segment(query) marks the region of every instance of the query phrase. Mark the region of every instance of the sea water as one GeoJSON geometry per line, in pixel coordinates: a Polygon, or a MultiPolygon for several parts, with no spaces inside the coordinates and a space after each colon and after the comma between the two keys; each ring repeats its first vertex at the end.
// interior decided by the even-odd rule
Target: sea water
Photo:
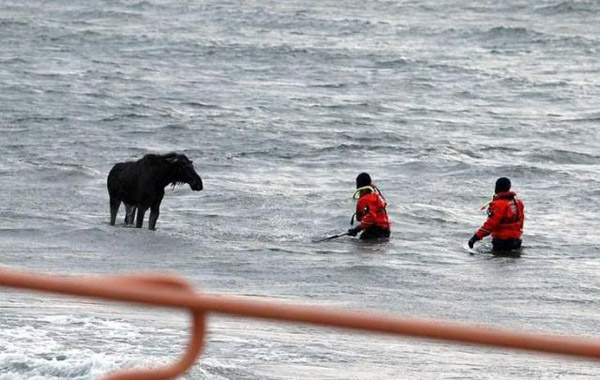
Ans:
{"type": "MultiPolygon", "coordinates": [[[[202,292],[274,299],[283,302],[382,312],[401,317],[442,319],[513,330],[590,337],[600,337],[599,221],[600,171],[600,3],[593,1],[311,1],[173,1],[5,1],[0,2],[0,259],[1,267],[62,275],[97,275],[153,271],[180,274],[202,292]],[[114,163],[172,151],[187,154],[204,181],[205,190],[193,193],[187,185],[166,189],[156,231],[123,227],[123,207],[116,226],[110,226],[106,177],[114,163]],[[487,217],[480,207],[492,196],[495,179],[507,175],[527,208],[522,258],[492,257],[488,240],[481,243],[471,255],[465,243],[487,217]],[[315,244],[311,240],[347,231],[354,206],[355,175],[368,171],[389,202],[392,235],[388,242],[372,245],[346,237],[315,244]]],[[[205,351],[186,379],[597,379],[600,369],[598,362],[522,352],[210,315],[205,351]]],[[[94,379],[115,369],[137,366],[150,367],[171,362],[185,349],[189,318],[180,312],[2,288],[0,292],[0,379],[94,379]]]]}

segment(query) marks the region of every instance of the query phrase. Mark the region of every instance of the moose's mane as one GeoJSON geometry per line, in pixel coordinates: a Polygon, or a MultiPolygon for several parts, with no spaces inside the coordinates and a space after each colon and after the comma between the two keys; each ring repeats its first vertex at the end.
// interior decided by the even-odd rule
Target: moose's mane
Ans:
{"type": "Polygon", "coordinates": [[[171,152],[169,153],[163,154],[159,154],[153,153],[147,154],[142,157],[142,159],[157,159],[161,158],[163,159],[174,158],[179,156],[181,155],[175,152],[171,152]]]}
{"type": "Polygon", "coordinates": [[[152,154],[154,153],[144,155],[139,161],[146,161],[154,164],[164,160],[176,158],[181,157],[187,158],[185,155],[176,153],[177,152],[169,152],[171,153],[161,154],[152,154]]]}
{"type": "Polygon", "coordinates": [[[184,155],[176,153],[177,152],[172,152],[161,155],[158,155],[158,157],[165,159],[174,158],[182,156],[184,156],[184,155]]]}

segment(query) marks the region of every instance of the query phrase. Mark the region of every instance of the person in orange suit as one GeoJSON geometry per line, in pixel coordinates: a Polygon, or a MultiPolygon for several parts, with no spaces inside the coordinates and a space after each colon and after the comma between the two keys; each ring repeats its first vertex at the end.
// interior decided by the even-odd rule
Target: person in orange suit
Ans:
{"type": "MultiPolygon", "coordinates": [[[[362,240],[381,238],[389,238],[390,234],[390,222],[386,210],[387,202],[379,190],[373,183],[369,174],[363,172],[358,175],[356,179],[356,185],[357,189],[354,194],[359,196],[356,206],[356,219],[360,224],[356,227],[348,230],[348,235],[355,236],[362,231],[360,238],[362,240]]],[[[353,217],[351,223],[353,225],[353,217]]]]}
{"type": "Polygon", "coordinates": [[[524,221],[524,204],[522,200],[516,197],[516,193],[511,191],[511,180],[505,177],[501,177],[496,181],[495,188],[495,194],[492,200],[489,204],[487,212],[488,218],[484,223],[475,233],[468,242],[469,247],[472,248],[476,242],[491,234],[493,251],[498,252],[507,252],[519,249],[521,247],[524,221]]]}

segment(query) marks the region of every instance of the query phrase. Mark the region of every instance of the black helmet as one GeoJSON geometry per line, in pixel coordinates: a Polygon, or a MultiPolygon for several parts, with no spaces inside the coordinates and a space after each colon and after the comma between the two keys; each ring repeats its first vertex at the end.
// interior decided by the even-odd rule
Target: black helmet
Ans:
{"type": "Polygon", "coordinates": [[[495,186],[495,193],[506,192],[510,190],[511,188],[511,180],[505,177],[502,177],[497,179],[495,186]]]}
{"type": "Polygon", "coordinates": [[[371,185],[372,181],[370,175],[367,173],[363,172],[358,175],[356,179],[356,187],[357,189],[362,187],[371,185]]]}

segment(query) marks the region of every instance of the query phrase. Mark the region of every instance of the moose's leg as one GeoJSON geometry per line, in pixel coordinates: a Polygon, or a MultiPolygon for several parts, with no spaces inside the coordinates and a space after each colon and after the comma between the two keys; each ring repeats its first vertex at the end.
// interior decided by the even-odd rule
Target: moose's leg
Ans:
{"type": "Polygon", "coordinates": [[[110,206],[110,225],[115,225],[116,218],[121,202],[120,198],[114,197],[110,197],[110,202],[109,200],[110,206]]]}
{"type": "Polygon", "coordinates": [[[133,224],[136,210],[136,207],[132,205],[126,204],[125,203],[126,212],[125,221],[125,225],[128,225],[133,224]]]}
{"type": "Polygon", "coordinates": [[[136,228],[141,228],[143,224],[143,221],[145,213],[147,209],[147,207],[145,207],[141,206],[143,207],[138,207],[137,212],[136,224],[136,228]]]}
{"type": "Polygon", "coordinates": [[[137,211],[137,207],[133,206],[132,210],[131,211],[130,219],[129,220],[129,224],[133,225],[134,223],[135,216],[137,211]]]}
{"type": "Polygon", "coordinates": [[[149,223],[149,224],[148,228],[151,230],[155,230],[155,226],[158,218],[159,216],[159,211],[160,201],[159,203],[152,206],[150,210],[149,223]]]}
{"type": "Polygon", "coordinates": [[[164,195],[164,191],[158,193],[157,196],[154,201],[151,205],[151,210],[149,220],[149,229],[151,230],[155,230],[156,223],[159,216],[159,208],[162,201],[164,195]]]}

